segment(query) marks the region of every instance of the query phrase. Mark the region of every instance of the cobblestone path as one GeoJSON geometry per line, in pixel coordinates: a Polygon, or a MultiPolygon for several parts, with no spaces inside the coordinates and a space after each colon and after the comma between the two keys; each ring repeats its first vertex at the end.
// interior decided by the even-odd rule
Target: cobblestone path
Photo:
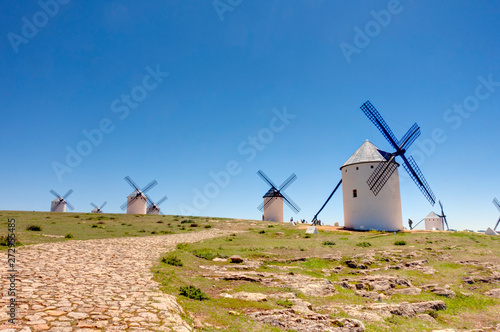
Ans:
{"type": "Polygon", "coordinates": [[[181,242],[195,242],[227,234],[219,229],[201,232],[158,236],[61,242],[57,243],[34,245],[16,249],[16,264],[18,272],[16,283],[18,307],[16,315],[18,324],[14,326],[8,322],[7,308],[8,300],[7,291],[9,284],[7,277],[7,254],[2,255],[0,270],[2,276],[0,306],[0,331],[103,331],[125,330],[130,331],[191,331],[192,329],[181,317],[182,309],[177,303],[174,297],[160,292],[158,283],[152,280],[151,266],[160,255],[181,242]]]}

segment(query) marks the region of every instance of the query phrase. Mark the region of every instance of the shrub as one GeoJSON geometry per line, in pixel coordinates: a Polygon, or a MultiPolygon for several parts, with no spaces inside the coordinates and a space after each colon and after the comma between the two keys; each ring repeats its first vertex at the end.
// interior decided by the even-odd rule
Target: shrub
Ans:
{"type": "Polygon", "coordinates": [[[26,230],[31,231],[40,231],[42,230],[41,226],[35,225],[31,225],[27,227],[26,230]]]}
{"type": "Polygon", "coordinates": [[[323,245],[329,245],[330,246],[335,245],[335,242],[331,241],[325,241],[324,240],[323,245]]]}
{"type": "Polygon", "coordinates": [[[164,257],[162,258],[162,262],[173,266],[183,266],[183,264],[179,258],[173,255],[168,255],[170,256],[164,257]]]}
{"type": "Polygon", "coordinates": [[[12,240],[13,239],[8,236],[2,236],[4,235],[0,236],[0,246],[4,246],[6,247],[10,245],[19,245],[21,244],[18,239],[19,238],[15,237],[14,238],[13,242],[12,240]]]}
{"type": "Polygon", "coordinates": [[[259,234],[264,234],[265,232],[266,231],[263,230],[259,231],[259,234]]]}
{"type": "Polygon", "coordinates": [[[180,295],[183,296],[187,297],[191,299],[203,301],[201,300],[207,300],[210,298],[200,289],[190,285],[191,286],[184,286],[180,287],[180,295]]]}
{"type": "Polygon", "coordinates": [[[397,241],[393,244],[395,245],[402,246],[408,244],[404,241],[403,241],[399,240],[401,241],[397,241]]]}
{"type": "Polygon", "coordinates": [[[311,238],[311,234],[307,234],[303,237],[307,238],[311,238]]]}
{"type": "Polygon", "coordinates": [[[213,227],[210,225],[205,225],[204,228],[208,228],[206,229],[211,228],[213,227]]]}
{"type": "Polygon", "coordinates": [[[208,260],[212,260],[214,258],[219,256],[218,253],[214,253],[211,249],[199,249],[191,251],[196,257],[208,260]]]}
{"type": "Polygon", "coordinates": [[[176,249],[181,250],[183,250],[187,248],[188,246],[188,244],[186,243],[179,243],[178,245],[177,243],[176,249]]]}
{"type": "Polygon", "coordinates": [[[361,247],[370,247],[371,245],[371,243],[367,242],[359,242],[361,243],[357,243],[356,246],[361,247]]]}
{"type": "Polygon", "coordinates": [[[194,221],[190,219],[186,219],[188,220],[183,220],[182,219],[181,224],[190,223],[194,223],[194,221]]]}
{"type": "Polygon", "coordinates": [[[165,223],[161,220],[160,220],[158,221],[156,222],[158,223],[165,223]]]}
{"type": "Polygon", "coordinates": [[[273,228],[275,226],[273,225],[268,225],[268,228],[273,228]]]}
{"type": "Polygon", "coordinates": [[[194,223],[192,223],[191,222],[190,227],[198,227],[198,224],[194,223]]]}
{"type": "Polygon", "coordinates": [[[66,240],[67,239],[70,239],[74,237],[71,233],[69,233],[65,235],[66,240]]]}
{"type": "Polygon", "coordinates": [[[99,226],[96,224],[92,224],[91,228],[92,226],[92,228],[96,228],[99,226]]]}
{"type": "Polygon", "coordinates": [[[284,299],[286,300],[277,300],[276,303],[281,306],[283,306],[287,308],[290,308],[295,304],[288,299],[284,299]]]}

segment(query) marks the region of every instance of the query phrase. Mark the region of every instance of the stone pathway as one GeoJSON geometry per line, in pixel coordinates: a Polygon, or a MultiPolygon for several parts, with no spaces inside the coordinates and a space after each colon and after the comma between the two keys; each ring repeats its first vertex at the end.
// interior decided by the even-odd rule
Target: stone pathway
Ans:
{"type": "Polygon", "coordinates": [[[150,269],[155,260],[164,252],[183,242],[195,242],[229,233],[219,229],[192,233],[158,236],[78,241],[69,241],[57,243],[32,245],[16,250],[16,264],[19,276],[16,281],[18,306],[16,316],[18,324],[14,326],[8,322],[7,305],[10,298],[6,295],[9,283],[6,277],[7,273],[7,253],[2,253],[0,271],[1,275],[0,322],[0,331],[102,331],[124,330],[129,331],[193,331],[191,327],[180,317],[183,313],[174,296],[161,293],[150,269]]]}

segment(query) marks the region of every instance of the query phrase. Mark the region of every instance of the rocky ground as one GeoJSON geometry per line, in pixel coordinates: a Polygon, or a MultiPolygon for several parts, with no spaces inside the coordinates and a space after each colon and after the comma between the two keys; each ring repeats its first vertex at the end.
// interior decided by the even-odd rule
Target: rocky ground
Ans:
{"type": "MultiPolygon", "coordinates": [[[[179,243],[195,242],[222,235],[228,232],[215,230],[192,233],[146,237],[74,241],[35,245],[17,248],[16,261],[18,272],[16,281],[18,306],[16,325],[9,324],[6,310],[0,311],[0,331],[60,331],[88,331],[103,330],[191,331],[192,327],[183,320],[183,310],[178,304],[174,296],[160,292],[158,285],[152,278],[151,266],[161,253],[173,248],[179,243]]],[[[3,277],[0,304],[5,309],[9,299],[7,292],[10,282],[3,277]]],[[[7,274],[7,260],[2,257],[0,272],[2,276],[7,274]]]]}

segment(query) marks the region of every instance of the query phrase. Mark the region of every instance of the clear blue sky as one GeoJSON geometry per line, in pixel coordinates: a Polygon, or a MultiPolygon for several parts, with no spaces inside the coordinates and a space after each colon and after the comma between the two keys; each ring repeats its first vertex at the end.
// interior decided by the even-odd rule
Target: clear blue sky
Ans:
{"type": "MultiPolygon", "coordinates": [[[[286,191],[303,210],[297,215],[285,207],[285,219],[312,218],[341,177],[339,168],[367,138],[383,150],[391,148],[358,107],[368,99],[374,104],[399,138],[416,121],[423,133],[411,150],[437,198],[443,201],[451,228],[483,229],[494,226],[499,214],[491,202],[494,196],[500,197],[499,157],[500,89],[500,3],[496,1],[278,1],[128,1],[43,1],[2,2],[0,13],[0,71],[0,107],[3,115],[0,124],[2,194],[0,209],[49,211],[52,188],[63,195],[69,188],[75,190],[69,199],[77,211],[90,212],[90,203],[108,202],[104,212],[117,212],[132,188],[122,179],[128,174],[142,187],[155,178],[160,184],[148,192],[155,201],[166,195],[170,198],[161,206],[166,214],[188,214],[188,205],[196,215],[258,219],[262,216],[257,209],[268,186],[255,175],[260,168],[279,184],[294,171],[298,178],[286,191]],[[231,168],[230,182],[212,186],[210,173],[227,169],[231,168]],[[213,196],[194,206],[195,191],[208,188],[213,196]],[[87,155],[67,166],[67,147],[87,155]],[[94,146],[82,132],[100,128],[103,137],[94,134],[94,146]],[[289,119],[276,118],[286,110],[289,119]],[[57,176],[54,165],[64,165],[57,176]]],[[[400,168],[403,219],[421,220],[433,209],[400,168]]],[[[340,191],[319,217],[328,224],[344,221],[340,191]]]]}

